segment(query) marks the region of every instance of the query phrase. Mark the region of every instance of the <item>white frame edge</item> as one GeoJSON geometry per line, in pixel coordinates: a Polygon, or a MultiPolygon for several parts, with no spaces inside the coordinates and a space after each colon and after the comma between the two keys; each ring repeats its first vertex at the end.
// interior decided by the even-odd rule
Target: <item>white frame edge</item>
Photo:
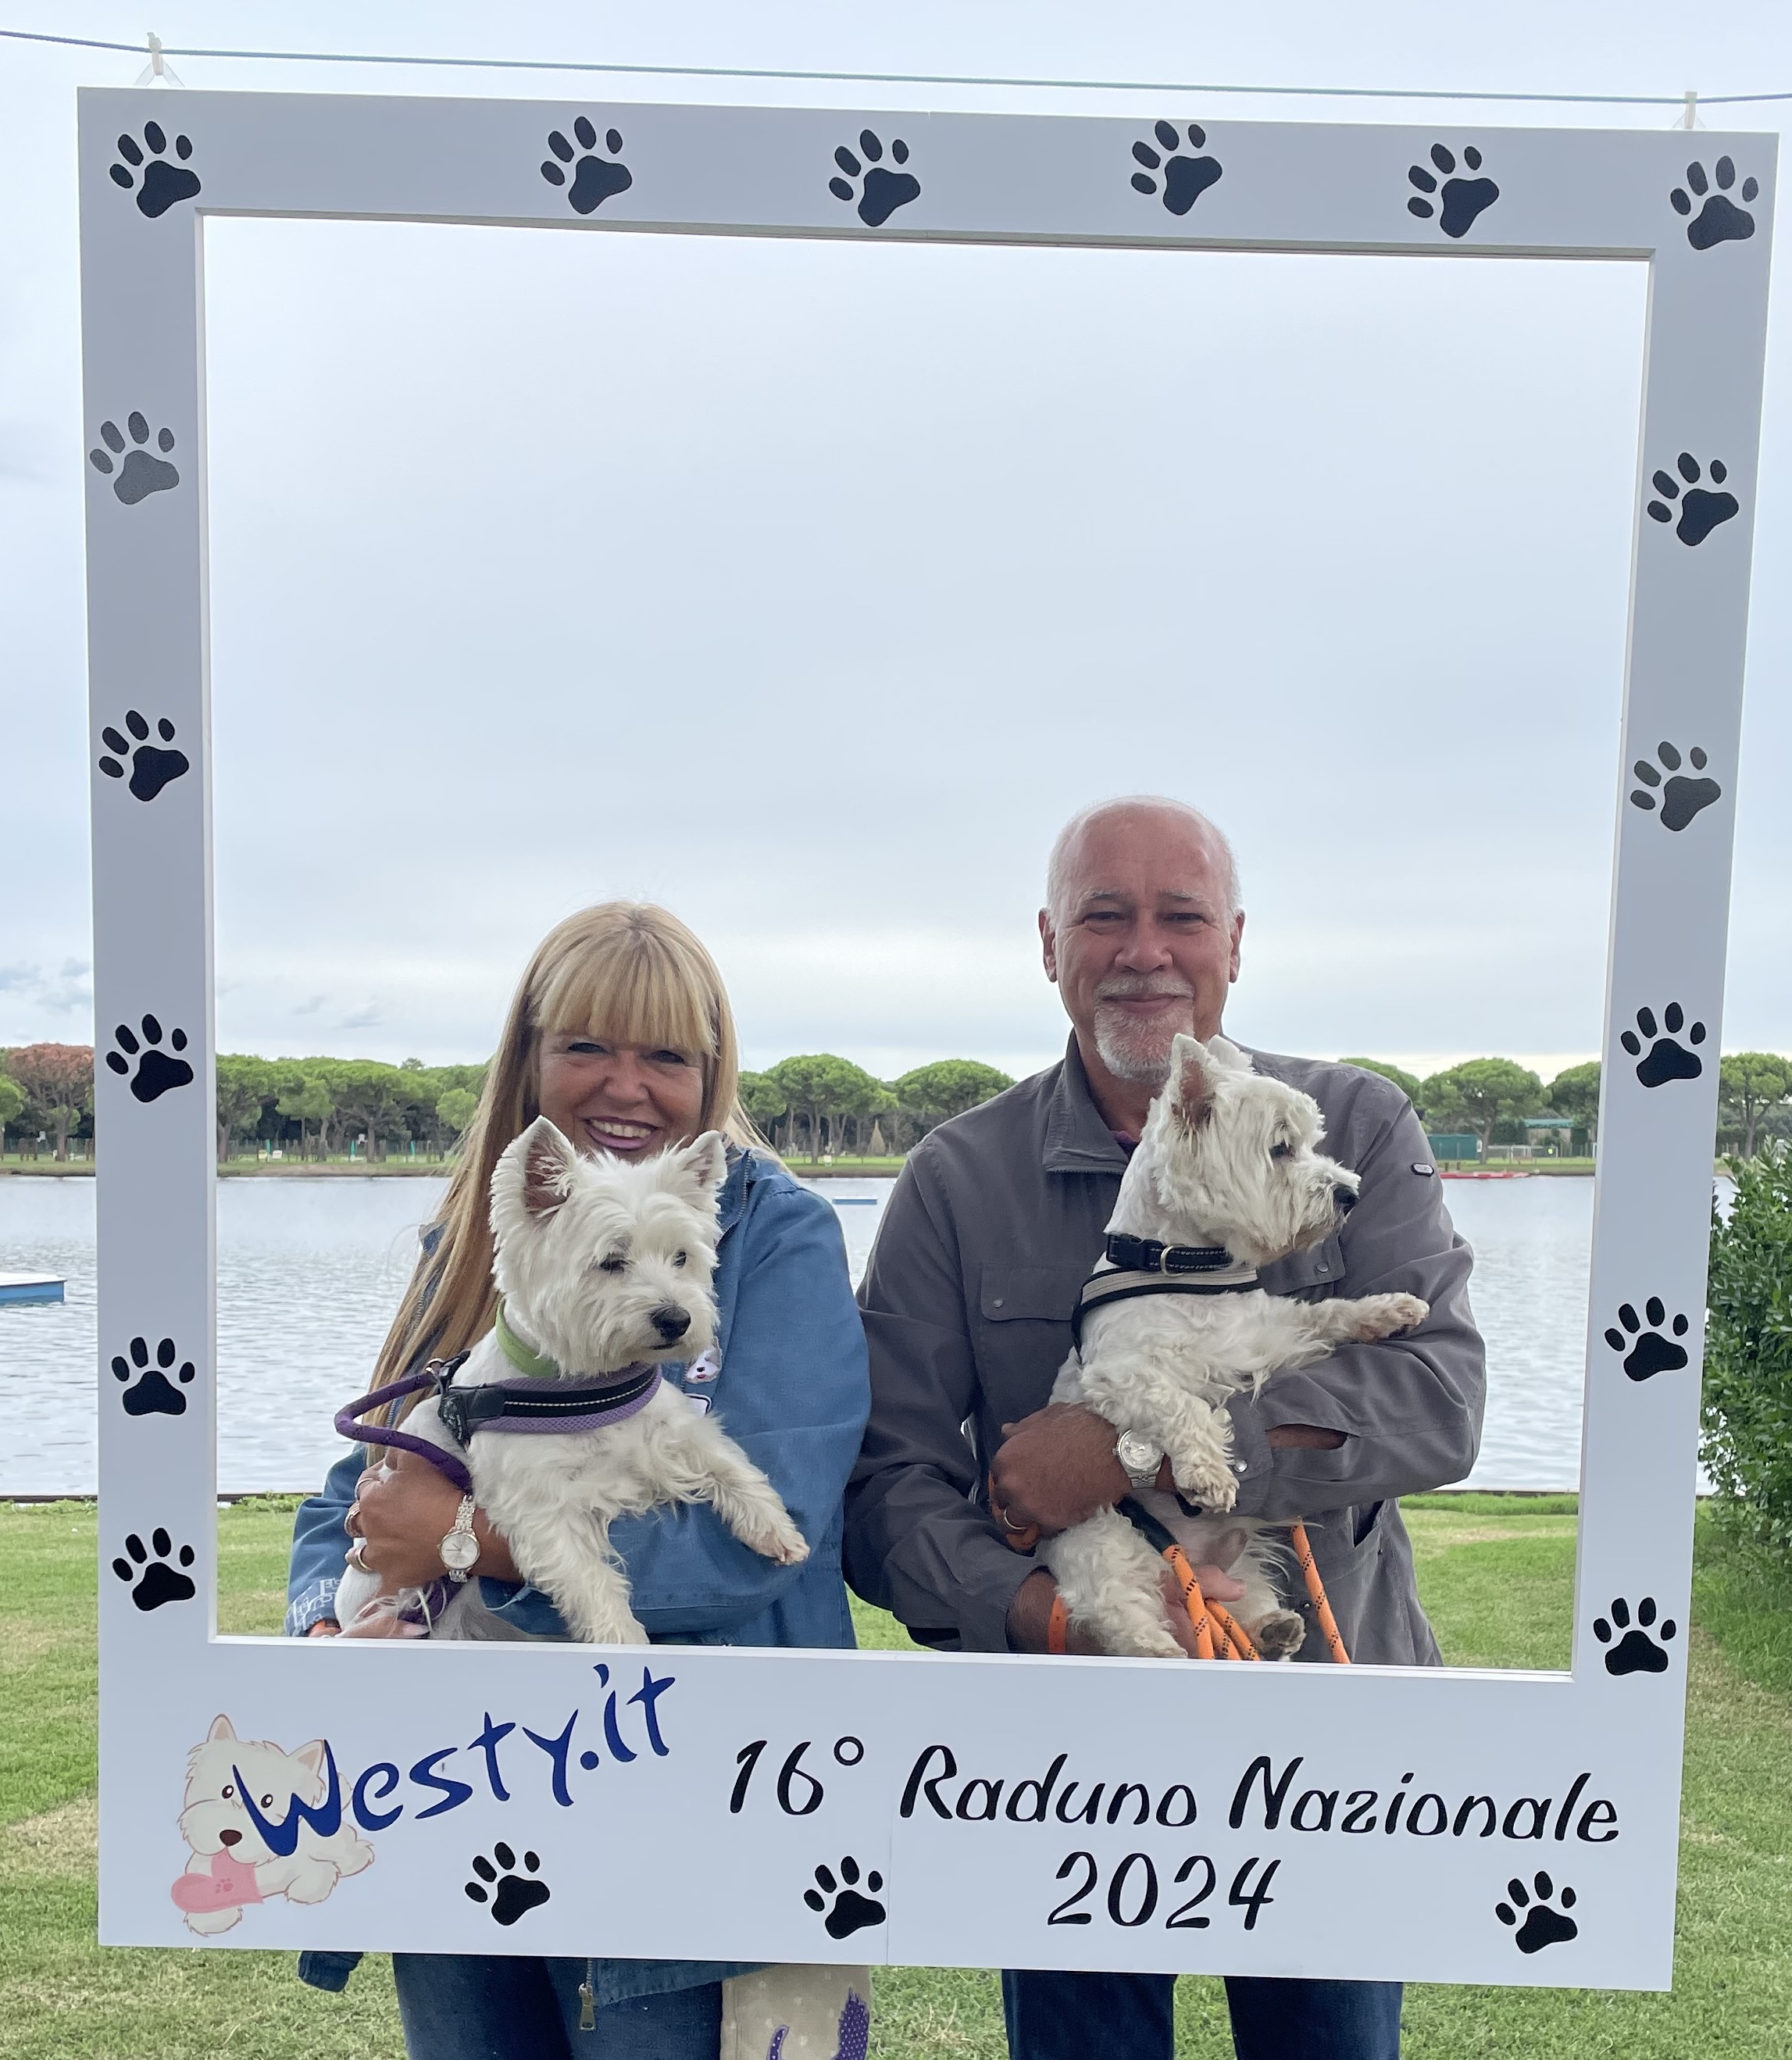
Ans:
{"type": "MultiPolygon", "coordinates": [[[[1649,1988],[1670,1978],[1686,1643],[1658,1632],[1663,1670],[1612,1673],[1606,1612],[1615,1597],[1684,1624],[1690,1592],[1700,1335],[1771,235],[1772,136],[1211,122],[1179,154],[1219,167],[1181,214],[1134,150],[1153,126],[1131,119],[88,90],[81,94],[85,449],[123,443],[111,473],[87,463],[97,1019],[102,1535],[102,1936],[110,1944],[195,1939],[169,1892],[190,1853],[176,1824],[187,1755],[228,1711],[244,1739],[326,1738],[342,1779],[345,1835],[373,1842],[389,1892],[369,1895],[364,1874],[314,1902],[278,1886],[209,1936],[225,1945],[1087,1966],[1649,1988]],[[656,1649],[651,1667],[672,1683],[630,1705],[640,1657],[582,1648],[341,1647],[219,1639],[215,1595],[214,1053],[202,273],[205,213],[500,224],[693,234],[1646,261],[1652,273],[1607,988],[1573,1667],[1570,1675],[656,1649]],[[1089,1828],[1058,1789],[1043,1831],[1023,1814],[979,1828],[979,1779],[1038,1780],[1059,1752],[1061,1778],[1144,1786],[1153,1810],[1089,1828]],[[1373,1789],[1379,1825],[1395,1795],[1490,1794],[1518,1831],[1435,1837],[1343,1830],[1345,1796],[1373,1789]],[[1665,740],[1704,753],[1721,795],[1674,831],[1632,804],[1628,769],[1665,740]],[[199,1370],[182,1415],[127,1415],[109,1363],[130,1337],[173,1338],[199,1370]],[[1695,243],[1670,202],[1693,154],[1758,182],[1754,234],[1695,243]],[[1695,543],[1647,518],[1655,472],[1721,459],[1738,510],[1695,543]],[[1690,1318],[1690,1366],[1628,1379],[1605,1339],[1618,1307],[1652,1297],[1690,1318]],[[553,1890],[514,1930],[461,1892],[474,1846],[537,1850],[553,1890]],[[1451,239],[1408,206],[1435,143],[1498,178],[1499,199],[1451,239]],[[887,1919],[834,1940],[802,1899],[816,1868],[848,1853],[884,1882],[887,1919]],[[599,140],[577,155],[627,162],[588,214],[542,175],[549,134],[583,116],[599,140]],[[103,733],[165,721],[191,767],[145,801],[103,733]],[[1645,1085],[1621,1035],[1682,1009],[1698,1075],[1645,1085]],[[862,219],[863,130],[905,146],[918,188],[887,218],[862,219]],[[1104,1902],[1127,1854],[1144,1850],[1161,1877],[1162,1906],[1147,1923],[1120,1922],[1104,1902]],[[146,1608],[106,1564],[138,1539],[193,1597],[146,1608]],[[489,1711],[551,1742],[575,1710],[582,1757],[469,1742],[489,1711]],[[1565,1914],[1573,1936],[1515,1946],[1508,1878],[1565,1914]],[[805,1814],[780,1810],[772,1767],[804,1738],[824,1798],[805,1814]],[[1252,1759],[1299,1759],[1276,1824],[1257,1785],[1235,1828],[1228,1820],[1252,1759]],[[1216,1886],[1207,1907],[1171,1924],[1171,1875],[1199,1848],[1216,1886]],[[145,1100],[150,1016],[167,1064],[197,1078],[145,1100]],[[948,1743],[959,1767],[933,1793],[909,1778],[918,1754],[948,1743]],[[756,1735],[770,1741],[740,1810],[728,1806],[738,1758],[756,1735]],[[1297,1830],[1294,1799],[1341,1791],[1331,1830],[1297,1830]],[[1050,1926],[1080,1877],[1070,1848],[1090,1853],[1102,1886],[1050,1926]],[[138,494],[160,433],[180,484],[138,494]],[[625,1867],[589,1866],[594,1828],[625,1867]]],[[[1112,1908],[1142,1906],[1147,1870],[1135,1862],[1112,1908]]]]}

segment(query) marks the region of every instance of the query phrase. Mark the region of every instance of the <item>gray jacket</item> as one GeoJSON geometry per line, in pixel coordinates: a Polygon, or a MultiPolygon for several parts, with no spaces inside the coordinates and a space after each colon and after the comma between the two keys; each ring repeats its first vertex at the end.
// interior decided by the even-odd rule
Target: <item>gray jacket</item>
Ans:
{"type": "MultiPolygon", "coordinates": [[[[922,1642],[967,1651],[1004,1651],[1008,1604],[1036,1562],[1008,1548],[986,1507],[985,1475],[1002,1427],[1043,1407],[1071,1342],[1069,1317],[1078,1289],[1101,1252],[1126,1156],[1094,1103],[1073,1038],[1065,1060],[931,1132],[910,1156],[884,1217],[859,1297],[869,1347],[873,1407],[846,1499],[845,1567],[856,1591],[894,1613],[922,1642]]],[[[1253,1052],[1256,1068],[1311,1093],[1324,1111],[1327,1152],[1363,1176],[1359,1204],[1326,1243],[1263,1271],[1266,1289],[1306,1298],[1402,1290],[1426,1299],[1432,1313],[1415,1335],[1344,1348],[1313,1368],[1277,1375],[1258,1399],[1231,1404],[1241,1512],[1275,1521],[1304,1518],[1335,1616],[1353,1659],[1367,1663],[1438,1665],[1440,1655],[1417,1598],[1410,1543],[1395,1498],[1460,1480],[1473,1467],[1485,1398],[1485,1357],[1466,1291],[1472,1257],[1451,1224],[1419,1118],[1396,1086],[1350,1066],[1253,1052]],[[1269,1448],[1268,1430],[1297,1423],[1343,1432],[1339,1449],[1269,1448]]],[[[1325,1658],[1315,1631],[1299,1657],[1325,1658]]]]}

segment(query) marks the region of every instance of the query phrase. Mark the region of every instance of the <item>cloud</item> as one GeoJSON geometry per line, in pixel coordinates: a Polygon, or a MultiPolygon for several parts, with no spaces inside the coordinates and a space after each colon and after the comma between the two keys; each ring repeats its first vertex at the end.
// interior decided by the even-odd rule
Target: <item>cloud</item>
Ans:
{"type": "Polygon", "coordinates": [[[360,1008],[346,1013],[337,1019],[337,1027],[347,1029],[355,1029],[378,1026],[383,1020],[378,1002],[370,1000],[360,1008]]]}
{"type": "Polygon", "coordinates": [[[53,1014],[91,1013],[93,1001],[90,961],[73,957],[66,959],[56,972],[47,974],[39,964],[21,962],[0,967],[0,992],[37,1009],[53,1014]]]}

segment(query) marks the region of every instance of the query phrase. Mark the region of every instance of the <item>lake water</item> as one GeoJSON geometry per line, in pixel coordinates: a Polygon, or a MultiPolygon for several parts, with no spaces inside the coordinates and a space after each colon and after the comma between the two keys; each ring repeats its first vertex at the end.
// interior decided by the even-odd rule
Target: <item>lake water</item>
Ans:
{"type": "MultiPolygon", "coordinates": [[[[444,1189],[437,1180],[284,1176],[219,1183],[219,1487],[227,1491],[310,1490],[343,1448],[330,1423],[335,1408],[368,1386],[370,1367],[415,1259],[417,1233],[444,1189]]],[[[1577,1487],[1593,1186],[1590,1179],[1535,1179],[1450,1184],[1451,1212],[1477,1253],[1472,1300],[1490,1349],[1490,1396],[1483,1445],[1471,1485],[1569,1491],[1577,1487]]],[[[7,1408],[7,1435],[0,1447],[0,1494],[88,1493],[95,1487],[94,1182],[90,1179],[0,1179],[0,1271],[54,1272],[69,1281],[63,1305],[0,1307],[0,1392],[7,1408]]],[[[820,1184],[839,1213],[855,1280],[862,1271],[891,1182],[842,1180],[820,1184]]]]}

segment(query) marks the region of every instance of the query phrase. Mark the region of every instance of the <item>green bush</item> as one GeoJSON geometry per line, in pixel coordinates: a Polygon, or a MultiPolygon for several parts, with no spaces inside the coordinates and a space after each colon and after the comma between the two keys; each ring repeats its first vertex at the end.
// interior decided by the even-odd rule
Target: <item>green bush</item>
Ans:
{"type": "Polygon", "coordinates": [[[1703,1399],[1702,1458],[1735,1530],[1782,1558],[1792,1559],[1792,1147],[1778,1142],[1750,1160],[1727,1162],[1738,1190],[1726,1221],[1714,1212],[1703,1399]]]}

